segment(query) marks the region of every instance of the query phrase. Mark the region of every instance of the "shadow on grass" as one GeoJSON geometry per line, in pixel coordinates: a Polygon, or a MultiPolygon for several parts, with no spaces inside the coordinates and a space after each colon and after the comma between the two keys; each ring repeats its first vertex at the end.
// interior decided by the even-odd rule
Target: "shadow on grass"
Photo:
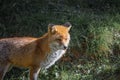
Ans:
{"type": "Polygon", "coordinates": [[[23,80],[24,77],[28,77],[29,71],[27,69],[23,69],[15,67],[14,67],[9,71],[7,72],[4,78],[6,80],[23,80]]]}

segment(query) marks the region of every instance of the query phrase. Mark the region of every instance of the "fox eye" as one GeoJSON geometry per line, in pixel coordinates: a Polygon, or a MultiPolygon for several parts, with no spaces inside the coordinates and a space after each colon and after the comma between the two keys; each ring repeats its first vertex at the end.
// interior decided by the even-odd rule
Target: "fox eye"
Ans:
{"type": "Polygon", "coordinates": [[[55,39],[58,41],[63,41],[60,39],[55,39]]]}
{"type": "Polygon", "coordinates": [[[68,40],[68,38],[65,38],[65,40],[68,40]]]}

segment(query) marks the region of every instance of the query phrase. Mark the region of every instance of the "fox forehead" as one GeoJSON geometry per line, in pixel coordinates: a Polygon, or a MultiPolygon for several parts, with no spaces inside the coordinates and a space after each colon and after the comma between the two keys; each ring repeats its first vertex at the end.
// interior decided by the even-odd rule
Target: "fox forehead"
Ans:
{"type": "Polygon", "coordinates": [[[56,25],[54,26],[56,30],[56,34],[57,33],[61,35],[68,35],[69,32],[67,27],[65,27],[61,25],[56,25]]]}
{"type": "Polygon", "coordinates": [[[66,38],[70,35],[69,34],[68,28],[60,25],[57,25],[55,26],[56,30],[56,36],[60,38],[66,38]]]}

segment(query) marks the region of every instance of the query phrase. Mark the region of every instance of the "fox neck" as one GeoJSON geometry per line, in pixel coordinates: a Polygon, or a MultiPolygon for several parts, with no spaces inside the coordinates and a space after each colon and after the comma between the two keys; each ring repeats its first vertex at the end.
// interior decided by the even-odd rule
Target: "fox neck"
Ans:
{"type": "Polygon", "coordinates": [[[47,32],[46,34],[41,37],[37,40],[38,45],[37,46],[38,48],[41,52],[42,53],[44,54],[50,52],[50,50],[49,43],[50,45],[49,36],[47,32]]]}
{"type": "Polygon", "coordinates": [[[47,69],[53,65],[54,63],[55,65],[55,62],[61,58],[65,52],[65,50],[57,50],[57,51],[49,53],[46,57],[46,59],[40,63],[40,67],[43,69],[47,69]]]}

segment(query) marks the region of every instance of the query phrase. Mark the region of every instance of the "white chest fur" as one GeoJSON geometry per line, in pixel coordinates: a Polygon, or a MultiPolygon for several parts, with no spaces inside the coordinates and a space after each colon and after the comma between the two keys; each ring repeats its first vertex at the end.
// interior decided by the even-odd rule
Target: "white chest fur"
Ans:
{"type": "Polygon", "coordinates": [[[53,65],[58,59],[60,59],[65,52],[65,50],[57,50],[57,51],[49,53],[47,56],[48,57],[44,60],[46,61],[44,61],[40,64],[41,66],[41,68],[45,68],[46,69],[53,65]]]}

